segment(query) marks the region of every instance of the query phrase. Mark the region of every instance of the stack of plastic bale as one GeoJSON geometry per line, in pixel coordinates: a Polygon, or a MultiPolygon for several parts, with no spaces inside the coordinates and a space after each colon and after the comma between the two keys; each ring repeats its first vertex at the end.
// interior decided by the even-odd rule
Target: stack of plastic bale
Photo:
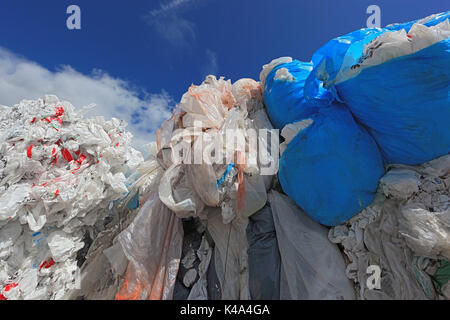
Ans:
{"type": "Polygon", "coordinates": [[[363,126],[356,122],[344,104],[334,101],[331,93],[320,87],[320,95],[308,101],[304,95],[304,88],[307,80],[313,69],[312,63],[305,63],[289,58],[280,58],[263,67],[261,74],[261,82],[265,84],[265,103],[271,120],[278,129],[282,129],[281,134],[285,140],[280,147],[282,153],[280,161],[279,178],[283,191],[299,205],[312,218],[323,225],[332,226],[344,222],[362,210],[372,202],[377,188],[378,182],[384,171],[381,155],[374,140],[363,126]]]}
{"type": "Polygon", "coordinates": [[[417,165],[446,154],[450,151],[450,104],[448,67],[450,63],[450,25],[447,12],[409,23],[392,25],[382,29],[362,29],[332,40],[315,53],[311,63],[305,63],[287,58],[280,58],[263,67],[260,80],[264,85],[265,102],[271,121],[281,130],[285,141],[281,146],[281,152],[279,179],[283,189],[313,219],[325,225],[334,226],[346,221],[368,206],[374,199],[379,179],[384,173],[384,165],[393,163],[417,165]]]}
{"type": "Polygon", "coordinates": [[[392,25],[382,29],[363,29],[330,41],[314,55],[312,63],[303,63],[287,58],[280,58],[263,67],[261,78],[265,91],[265,101],[270,119],[279,128],[285,141],[280,146],[281,153],[279,179],[283,189],[312,219],[329,226],[335,226],[352,218],[347,224],[334,228],[330,236],[333,242],[342,244],[352,263],[346,273],[360,285],[360,298],[387,298],[404,299],[436,297],[433,283],[443,295],[447,294],[446,261],[435,262],[447,257],[442,239],[447,239],[449,192],[446,182],[448,170],[445,164],[450,148],[450,72],[450,25],[447,12],[409,23],[392,25]],[[382,279],[381,290],[366,290],[367,268],[370,264],[382,265],[382,279]],[[384,200],[380,192],[376,193],[379,179],[390,164],[401,165],[422,165],[407,172],[390,171],[381,181],[388,200],[384,200]],[[399,195],[395,188],[403,188],[403,184],[412,190],[408,195],[399,195]],[[437,171],[422,173],[421,168],[437,166],[437,171]],[[428,181],[423,185],[427,193],[421,191],[423,181],[428,181]],[[403,180],[398,187],[395,179],[403,180]]]}
{"type": "Polygon", "coordinates": [[[330,241],[341,244],[350,262],[347,268],[347,276],[356,283],[359,299],[449,299],[450,275],[448,271],[448,262],[450,255],[450,154],[418,166],[393,165],[385,176],[381,179],[379,192],[377,198],[372,205],[346,223],[331,229],[329,235],[330,241]],[[367,268],[373,265],[380,267],[380,281],[378,287],[370,286],[377,283],[369,278],[374,273],[367,268]]]}
{"type": "Polygon", "coordinates": [[[321,80],[335,97],[346,104],[356,119],[365,126],[377,143],[386,165],[396,164],[381,181],[381,187],[387,200],[381,198],[346,225],[335,229],[336,236],[330,236],[334,241],[342,243],[352,262],[348,271],[349,277],[360,284],[360,299],[388,298],[407,299],[448,297],[448,277],[439,277],[441,268],[437,268],[437,259],[449,259],[445,244],[448,240],[449,198],[449,185],[445,183],[449,171],[448,156],[450,145],[450,69],[450,11],[408,23],[391,25],[383,29],[366,29],[332,40],[313,57],[316,66],[311,79],[311,96],[315,96],[317,92],[313,83],[321,80]],[[382,270],[381,290],[368,290],[364,280],[368,264],[380,265],[382,270]],[[421,166],[400,168],[402,164],[421,166]]]}
{"type": "Polygon", "coordinates": [[[129,227],[117,237],[130,262],[124,282],[115,299],[321,299],[354,299],[355,295],[351,283],[345,276],[345,263],[336,245],[327,240],[328,230],[306,217],[290,199],[271,189],[277,187],[272,180],[278,169],[278,132],[263,131],[272,128],[264,109],[261,87],[257,81],[243,78],[235,83],[209,75],[200,86],[192,86],[175,109],[172,117],[163,124],[157,135],[158,152],[157,159],[164,171],[157,187],[129,227]],[[255,132],[249,129],[264,129],[255,132]]]}
{"type": "Polygon", "coordinates": [[[82,119],[83,110],[76,111],[70,103],[49,95],[40,100],[32,101],[25,100],[13,107],[0,107],[0,152],[1,158],[0,183],[0,299],[60,299],[78,285],[78,268],[84,261],[83,253],[97,236],[115,217],[112,209],[116,201],[124,197],[128,192],[126,185],[127,177],[143,160],[142,154],[130,147],[131,134],[125,131],[126,123],[115,119],[107,121],[100,117],[93,119],[82,119]]]}

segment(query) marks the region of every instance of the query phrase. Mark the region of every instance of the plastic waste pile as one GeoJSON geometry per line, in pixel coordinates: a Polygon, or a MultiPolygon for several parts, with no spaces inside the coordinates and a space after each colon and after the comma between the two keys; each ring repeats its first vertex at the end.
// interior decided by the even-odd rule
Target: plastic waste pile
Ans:
{"type": "Polygon", "coordinates": [[[199,85],[191,85],[168,120],[163,123],[146,159],[128,145],[132,136],[124,131],[125,124],[119,120],[85,119],[70,104],[50,95],[39,101],[25,101],[13,108],[2,108],[0,134],[2,159],[0,181],[0,286],[3,299],[33,298],[145,300],[266,299],[450,299],[450,96],[450,25],[448,12],[411,22],[374,29],[362,29],[332,40],[317,51],[309,63],[286,57],[276,59],[262,68],[259,82],[251,79],[229,80],[209,76],[199,85]],[[80,268],[79,287],[72,286],[77,262],[80,268]]]}
{"type": "Polygon", "coordinates": [[[283,189],[311,218],[325,225],[335,226],[347,220],[367,207],[374,199],[380,177],[385,173],[383,165],[396,164],[418,165],[449,153],[450,145],[449,121],[450,117],[450,82],[448,68],[450,64],[450,13],[446,12],[408,23],[392,25],[382,29],[362,29],[332,40],[326,44],[315,53],[310,63],[301,62],[288,57],[276,59],[262,68],[261,81],[264,85],[264,98],[269,117],[275,127],[280,129],[285,140],[281,146],[281,152],[279,179],[283,189]]]}
{"type": "Polygon", "coordinates": [[[258,148],[252,144],[251,129],[273,129],[265,112],[260,84],[254,80],[242,79],[234,83],[209,75],[200,86],[192,86],[175,109],[171,118],[163,124],[157,135],[157,152],[154,158],[147,160],[158,164],[163,175],[156,178],[144,204],[131,224],[117,236],[115,241],[120,243],[129,262],[122,284],[115,299],[186,299],[190,300],[223,299],[355,299],[352,283],[345,276],[345,262],[337,246],[328,240],[328,230],[310,219],[287,197],[274,190],[277,184],[272,173],[264,174],[264,167],[273,165],[277,170],[278,148],[274,156],[269,151],[273,136],[258,135],[258,148]],[[200,154],[214,156],[216,160],[195,162],[194,158],[200,154]],[[228,135],[229,129],[243,139],[241,145],[228,135]],[[268,159],[257,156],[261,148],[268,159]],[[319,277],[316,271],[320,268],[324,274],[319,277]]]}
{"type": "Polygon", "coordinates": [[[60,299],[77,285],[78,267],[83,261],[83,252],[112,219],[111,209],[116,201],[127,195],[127,175],[134,171],[143,160],[142,154],[130,147],[131,134],[125,131],[126,123],[115,119],[106,122],[103,118],[83,119],[84,108],[78,111],[67,101],[61,101],[55,96],[48,96],[35,101],[25,100],[13,107],[1,106],[0,112],[0,299],[60,299]]]}
{"type": "Polygon", "coordinates": [[[330,241],[341,244],[350,262],[346,269],[347,276],[357,284],[357,293],[361,299],[430,299],[445,298],[449,299],[450,274],[439,277],[450,258],[450,199],[449,195],[450,185],[450,154],[419,166],[408,166],[394,165],[381,180],[379,193],[373,204],[344,224],[331,228],[329,235],[330,241]],[[381,277],[378,291],[368,287],[366,269],[372,265],[381,266],[381,277]]]}

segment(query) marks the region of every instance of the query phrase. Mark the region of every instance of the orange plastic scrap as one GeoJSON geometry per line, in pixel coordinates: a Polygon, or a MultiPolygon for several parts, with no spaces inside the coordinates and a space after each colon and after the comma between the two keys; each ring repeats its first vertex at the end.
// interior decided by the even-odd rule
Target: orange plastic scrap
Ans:
{"type": "Polygon", "coordinates": [[[114,300],[139,300],[141,296],[142,290],[142,284],[137,278],[135,270],[132,263],[129,263],[126,273],[126,277],[124,281],[122,286],[116,295],[114,300]]]}
{"type": "Polygon", "coordinates": [[[237,203],[237,212],[241,211],[245,204],[246,196],[245,183],[243,174],[244,170],[246,167],[246,162],[245,155],[242,151],[238,150],[235,153],[235,161],[238,171],[238,182],[237,203]]]}
{"type": "Polygon", "coordinates": [[[223,92],[222,93],[222,98],[221,96],[222,103],[226,106],[228,110],[232,109],[236,104],[236,101],[231,91],[227,90],[223,92]]]}

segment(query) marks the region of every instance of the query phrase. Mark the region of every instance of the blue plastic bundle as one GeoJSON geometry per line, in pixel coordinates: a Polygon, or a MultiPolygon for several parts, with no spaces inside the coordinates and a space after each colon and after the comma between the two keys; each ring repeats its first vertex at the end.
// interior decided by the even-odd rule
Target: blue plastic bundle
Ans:
{"type": "Polygon", "coordinates": [[[445,40],[411,55],[400,57],[378,66],[365,69],[356,77],[341,83],[336,86],[339,95],[346,103],[358,120],[365,124],[371,134],[377,142],[387,163],[397,163],[415,165],[423,163],[444,155],[450,152],[450,40],[445,40]]]}
{"type": "Polygon", "coordinates": [[[283,63],[275,67],[268,75],[265,81],[264,99],[268,114],[271,121],[275,128],[281,129],[287,124],[301,120],[317,112],[320,106],[324,106],[330,103],[333,97],[325,89],[321,88],[321,91],[317,98],[306,101],[303,96],[304,83],[313,69],[312,63],[301,62],[296,59],[290,63],[283,63]],[[281,72],[283,68],[287,69],[288,73],[282,74],[281,72]]]}
{"type": "Polygon", "coordinates": [[[374,141],[365,129],[355,122],[351,114],[345,106],[341,104],[334,103],[328,107],[320,108],[319,112],[309,117],[314,121],[311,125],[300,131],[290,143],[280,159],[279,178],[283,191],[295,201],[313,220],[328,226],[334,226],[344,222],[361,211],[372,202],[377,189],[379,178],[384,174],[384,170],[381,155],[374,141]]]}
{"type": "Polygon", "coordinates": [[[363,52],[365,46],[383,33],[404,29],[407,33],[415,22],[419,22],[428,27],[436,25],[450,17],[450,11],[423,20],[393,25],[383,29],[362,29],[332,40],[319,50],[313,57],[314,69],[304,84],[304,94],[307,101],[323,95],[323,87],[327,88],[338,100],[345,103],[359,122],[365,126],[376,141],[386,163],[396,163],[414,165],[423,163],[450,152],[450,39],[443,40],[431,46],[414,53],[398,57],[378,65],[372,66],[359,70],[361,61],[365,58],[363,52]]]}

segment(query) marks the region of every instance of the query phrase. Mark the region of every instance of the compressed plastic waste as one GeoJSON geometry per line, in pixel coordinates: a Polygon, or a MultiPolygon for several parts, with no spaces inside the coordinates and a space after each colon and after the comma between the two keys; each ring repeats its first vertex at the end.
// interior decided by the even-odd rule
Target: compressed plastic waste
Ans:
{"type": "Polygon", "coordinates": [[[77,286],[78,265],[81,261],[77,254],[104,229],[113,212],[114,203],[127,195],[127,177],[143,160],[142,154],[130,147],[131,134],[125,131],[126,123],[115,119],[107,121],[100,117],[93,119],[82,119],[85,109],[77,110],[67,101],[61,101],[55,96],[48,95],[36,101],[25,100],[12,107],[1,107],[0,115],[0,292],[5,299],[61,299],[77,286]]]}
{"type": "Polygon", "coordinates": [[[291,300],[305,299],[312,300],[317,299],[338,300],[355,298],[354,290],[350,282],[345,277],[345,267],[344,260],[337,246],[331,243],[327,239],[328,230],[324,227],[313,221],[298,208],[292,200],[272,189],[269,194],[269,201],[273,216],[281,259],[281,269],[280,298],[291,300]]]}
{"type": "MultiPolygon", "coordinates": [[[[233,84],[221,78],[217,79],[213,76],[208,76],[200,86],[192,86],[183,97],[174,112],[172,118],[164,123],[158,134],[158,148],[162,162],[166,169],[159,187],[159,194],[161,201],[181,218],[197,216],[203,219],[205,206],[221,207],[224,222],[229,223],[235,216],[237,212],[247,217],[262,208],[267,201],[266,188],[267,180],[261,177],[261,169],[263,165],[258,157],[258,144],[266,149],[266,140],[250,136],[249,129],[257,131],[270,122],[263,115],[262,93],[258,82],[250,79],[242,79],[233,84]],[[233,133],[238,141],[229,138],[229,132],[233,133]],[[256,145],[251,143],[253,138],[256,139],[256,145]]],[[[274,155],[268,155],[269,161],[274,162],[274,155]]]]}
{"type": "Polygon", "coordinates": [[[329,226],[337,225],[349,219],[358,213],[371,203],[374,198],[377,189],[379,178],[384,174],[384,169],[381,156],[375,143],[365,129],[355,122],[350,112],[342,105],[334,104],[326,108],[321,108],[319,112],[311,117],[295,137],[288,145],[280,160],[279,179],[284,192],[294,200],[311,218],[320,223],[329,226]]]}
{"type": "Polygon", "coordinates": [[[449,239],[450,232],[448,228],[450,201],[449,195],[450,185],[450,156],[448,155],[416,167],[396,165],[381,180],[383,181],[376,199],[373,204],[347,222],[330,230],[329,238],[332,242],[341,244],[350,261],[345,274],[357,284],[360,299],[432,299],[439,298],[432,283],[432,278],[436,272],[432,267],[433,261],[448,259],[449,239]],[[381,270],[380,289],[367,288],[368,275],[367,268],[371,265],[379,266],[381,270]],[[416,186],[412,186],[415,180],[416,186]]]}
{"type": "Polygon", "coordinates": [[[400,24],[381,29],[363,29],[331,41],[317,52],[313,58],[314,70],[305,85],[305,96],[313,99],[323,93],[317,88],[317,81],[332,92],[338,100],[346,104],[358,121],[365,125],[376,141],[386,162],[417,165],[446,154],[450,151],[450,134],[447,129],[450,123],[450,80],[447,70],[450,63],[450,11],[414,23],[400,24]]]}
{"type": "MultiPolygon", "coordinates": [[[[145,201],[134,221],[118,237],[125,254],[130,262],[122,286],[115,299],[168,299],[184,297],[188,299],[207,299],[212,288],[208,287],[209,267],[213,258],[222,299],[249,299],[247,249],[245,230],[249,216],[261,209],[267,202],[267,190],[276,171],[262,176],[264,166],[273,165],[277,168],[277,155],[266,154],[265,162],[258,155],[258,147],[269,150],[267,143],[277,143],[277,139],[253,136],[251,130],[270,129],[271,125],[263,108],[260,84],[250,79],[242,79],[233,84],[229,81],[209,75],[200,86],[192,86],[175,109],[171,118],[164,122],[157,134],[156,155],[152,163],[140,165],[140,174],[148,173],[152,181],[149,188],[151,196],[145,201]],[[182,253],[183,228],[181,220],[200,218],[214,244],[214,251],[204,235],[199,248],[182,253]],[[237,143],[227,135],[230,130],[242,141],[237,143]],[[181,259],[182,274],[178,273],[181,259]],[[217,140],[224,142],[216,147],[217,140]]],[[[130,193],[126,200],[131,200],[136,188],[143,184],[138,176],[135,183],[130,186],[130,193]]]]}

